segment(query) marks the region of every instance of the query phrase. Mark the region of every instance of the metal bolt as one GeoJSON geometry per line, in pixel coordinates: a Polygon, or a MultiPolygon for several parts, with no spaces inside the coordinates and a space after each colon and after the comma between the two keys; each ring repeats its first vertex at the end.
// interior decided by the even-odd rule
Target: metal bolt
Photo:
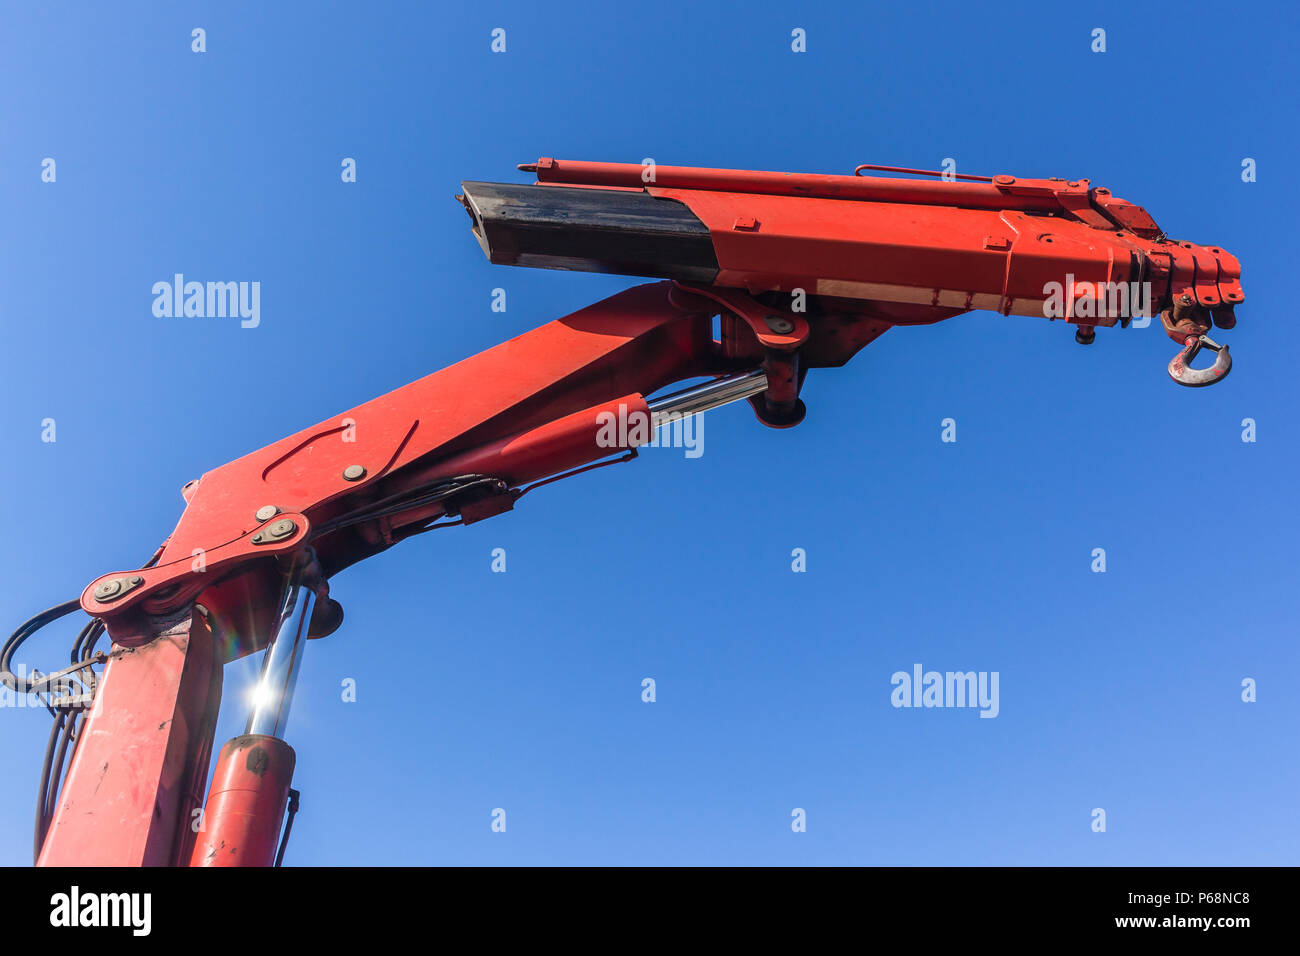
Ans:
{"type": "Polygon", "coordinates": [[[772,332],[778,334],[787,334],[793,331],[794,327],[794,323],[787,319],[775,315],[765,316],[764,321],[772,332]]]}
{"type": "Polygon", "coordinates": [[[120,579],[114,579],[102,583],[95,588],[94,595],[98,600],[103,600],[117,594],[121,590],[122,586],[120,579]]]}
{"type": "Polygon", "coordinates": [[[283,519],[265,527],[252,536],[251,540],[253,544],[261,544],[287,537],[297,532],[298,527],[292,519],[283,519]]]}
{"type": "Polygon", "coordinates": [[[143,578],[139,576],[133,576],[128,579],[130,585],[134,586],[138,586],[143,583],[143,578]]]}
{"type": "Polygon", "coordinates": [[[274,505],[266,505],[259,508],[254,515],[259,522],[265,522],[280,513],[280,509],[274,505]]]}
{"type": "Polygon", "coordinates": [[[367,472],[363,466],[354,464],[346,467],[342,474],[343,478],[348,481],[355,481],[359,480],[365,476],[367,472]]]}

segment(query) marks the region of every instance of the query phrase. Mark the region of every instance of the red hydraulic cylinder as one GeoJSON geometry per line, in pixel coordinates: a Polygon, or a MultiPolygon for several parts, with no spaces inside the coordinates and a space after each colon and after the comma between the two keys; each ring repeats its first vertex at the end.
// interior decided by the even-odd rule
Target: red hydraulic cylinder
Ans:
{"type": "Polygon", "coordinates": [[[437,475],[472,473],[489,474],[515,484],[521,484],[564,471],[631,449],[652,439],[651,416],[645,397],[638,393],[631,394],[576,412],[519,434],[512,435],[459,455],[437,466],[437,475]]]}
{"type": "Polygon", "coordinates": [[[1017,179],[1007,176],[997,177],[986,183],[938,181],[818,174],[805,174],[658,165],[653,167],[631,164],[561,160],[545,157],[534,164],[522,164],[519,169],[536,173],[540,183],[629,188],[687,189],[733,193],[916,204],[997,210],[1060,211],[1060,203],[1040,181],[1021,181],[1031,186],[1016,188],[1017,179]]]}
{"type": "Polygon", "coordinates": [[[204,818],[205,824],[197,835],[190,866],[270,866],[274,864],[296,759],[294,749],[284,740],[269,735],[247,734],[228,741],[219,754],[204,818]]]}
{"type": "Polygon", "coordinates": [[[220,752],[199,833],[190,860],[190,866],[274,866],[295,763],[295,752],[283,737],[320,580],[315,554],[309,549],[297,555],[287,568],[278,626],[268,645],[245,734],[228,741],[220,752]]]}

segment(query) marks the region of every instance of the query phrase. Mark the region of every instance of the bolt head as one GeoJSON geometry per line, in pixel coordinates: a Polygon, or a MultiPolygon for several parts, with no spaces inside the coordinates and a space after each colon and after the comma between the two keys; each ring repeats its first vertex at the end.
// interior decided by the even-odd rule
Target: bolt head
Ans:
{"type": "Polygon", "coordinates": [[[367,473],[365,467],[355,464],[346,467],[343,472],[343,478],[348,481],[357,481],[364,477],[367,473]]]}
{"type": "Polygon", "coordinates": [[[93,593],[97,599],[101,599],[113,596],[119,592],[122,586],[120,580],[115,579],[101,583],[96,587],[93,593]]]}
{"type": "Polygon", "coordinates": [[[264,522],[271,519],[280,513],[280,509],[274,505],[266,505],[259,508],[254,515],[259,522],[264,522]]]}

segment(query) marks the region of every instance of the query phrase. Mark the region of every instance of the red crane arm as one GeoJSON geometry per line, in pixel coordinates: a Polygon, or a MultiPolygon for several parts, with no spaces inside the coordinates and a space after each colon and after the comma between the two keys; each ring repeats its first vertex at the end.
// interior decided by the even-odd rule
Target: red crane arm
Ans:
{"type": "Polygon", "coordinates": [[[1242,297],[1239,262],[1221,249],[1168,240],[1144,210],[1081,181],[967,177],[962,181],[809,175],[541,160],[524,168],[537,172],[538,186],[465,182],[462,197],[487,256],[494,262],[659,277],[554,321],[215,469],[186,485],[181,520],[148,567],[102,575],[85,588],[79,605],[106,625],[114,646],[43,842],[40,864],[266,864],[271,862],[288,798],[294,755],[281,735],[303,642],[338,628],[342,615],[325,582],[339,570],[436,525],[474,522],[508,510],[531,483],[632,455],[661,421],[744,397],[771,427],[790,427],[805,414],[800,391],[808,369],[841,365],[890,327],[939,321],[973,308],[1049,316],[1056,283],[1066,318],[1086,343],[1097,326],[1127,325],[1137,309],[1106,310],[1107,289],[1148,282],[1152,307],[1181,346],[1169,373],[1184,384],[1206,384],[1227,374],[1228,352],[1205,337],[1211,322],[1230,328],[1242,297]],[[247,733],[223,747],[205,814],[200,816],[224,663],[264,648],[266,701],[256,707],[247,733]],[[657,401],[646,397],[679,381],[704,378],[705,385],[657,401]],[[1202,343],[1220,352],[1212,370],[1186,367],[1202,343]]]}
{"type": "MultiPolygon", "coordinates": [[[[802,174],[584,162],[543,158],[520,167],[550,186],[636,190],[682,203],[707,227],[719,262],[714,284],[757,292],[806,290],[811,294],[869,301],[1065,318],[1082,326],[1127,324],[1128,311],[1095,308],[1103,287],[1148,281],[1152,287],[1152,314],[1170,310],[1165,330],[1182,345],[1188,334],[1208,331],[1211,314],[1226,329],[1234,324],[1233,308],[1244,300],[1240,262],[1223,248],[1169,240],[1146,210],[1084,180],[1028,179],[1005,175],[960,178],[980,182],[802,174]],[[1045,311],[1048,287],[1073,276],[1071,300],[1056,317],[1045,311]],[[1075,307],[1081,299],[1094,300],[1088,310],[1075,307]]],[[[918,170],[894,170],[943,176],[918,170]]],[[[862,166],[856,170],[893,168],[862,166]]]]}

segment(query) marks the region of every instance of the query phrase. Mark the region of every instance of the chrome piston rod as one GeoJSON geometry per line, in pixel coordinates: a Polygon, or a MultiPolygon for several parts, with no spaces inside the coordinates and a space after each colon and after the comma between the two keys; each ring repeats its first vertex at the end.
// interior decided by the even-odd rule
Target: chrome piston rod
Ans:
{"type": "Polygon", "coordinates": [[[647,402],[651,415],[652,427],[657,428],[663,424],[747,398],[765,391],[767,387],[766,373],[760,370],[726,377],[684,389],[647,402]]]}
{"type": "Polygon", "coordinates": [[[287,575],[275,630],[265,652],[261,673],[253,695],[252,707],[245,733],[268,735],[283,738],[309,627],[316,600],[315,558],[300,558],[287,575]]]}

